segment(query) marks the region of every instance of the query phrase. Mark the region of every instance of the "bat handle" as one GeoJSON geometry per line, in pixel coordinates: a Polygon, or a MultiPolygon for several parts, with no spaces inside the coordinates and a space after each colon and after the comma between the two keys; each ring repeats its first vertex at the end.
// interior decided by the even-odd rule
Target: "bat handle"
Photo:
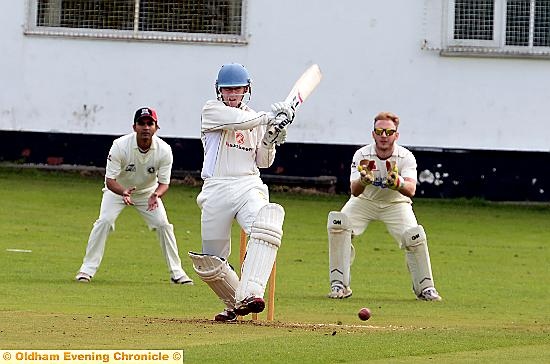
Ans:
{"type": "Polygon", "coordinates": [[[284,113],[280,113],[276,118],[277,123],[275,124],[277,125],[281,128],[283,128],[292,123],[292,121],[288,119],[284,113]]]}
{"type": "Polygon", "coordinates": [[[278,135],[279,130],[284,128],[292,122],[288,120],[288,119],[285,114],[279,114],[275,119],[276,122],[272,124],[270,128],[266,131],[270,136],[276,133],[276,131],[278,135]]]}

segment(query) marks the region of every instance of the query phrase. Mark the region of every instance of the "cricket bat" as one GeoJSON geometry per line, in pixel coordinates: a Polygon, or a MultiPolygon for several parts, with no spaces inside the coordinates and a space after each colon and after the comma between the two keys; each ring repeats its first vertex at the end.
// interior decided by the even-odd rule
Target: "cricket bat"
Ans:
{"type": "MultiPolygon", "coordinates": [[[[285,100],[285,101],[292,105],[295,111],[300,107],[302,103],[306,100],[319,84],[322,78],[322,74],[320,68],[317,64],[313,64],[298,78],[285,100]]],[[[287,119],[285,115],[276,117],[281,121],[277,123],[277,127],[272,126],[267,131],[268,135],[274,137],[279,133],[281,129],[290,124],[292,121],[287,119]]]]}
{"type": "MultiPolygon", "coordinates": [[[[306,100],[319,84],[322,78],[322,74],[320,68],[317,64],[313,64],[300,76],[293,86],[291,90],[285,100],[287,102],[293,105],[294,109],[297,110],[305,100],[306,100]]],[[[283,127],[292,122],[285,119],[279,125],[283,127]]]]}

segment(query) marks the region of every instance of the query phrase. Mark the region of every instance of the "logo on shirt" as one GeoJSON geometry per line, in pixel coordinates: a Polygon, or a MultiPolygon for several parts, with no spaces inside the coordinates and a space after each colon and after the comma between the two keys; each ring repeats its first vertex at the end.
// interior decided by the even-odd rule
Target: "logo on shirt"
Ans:
{"type": "MultiPolygon", "coordinates": [[[[351,169],[353,170],[357,170],[358,165],[359,164],[354,161],[351,164],[351,169]]],[[[378,169],[376,164],[374,164],[372,170],[373,171],[377,171],[378,169]]]]}
{"type": "Polygon", "coordinates": [[[245,140],[245,137],[243,133],[241,132],[237,132],[235,135],[236,142],[241,145],[244,144],[245,140]]]}
{"type": "Polygon", "coordinates": [[[226,147],[230,148],[234,148],[240,150],[242,150],[248,152],[252,151],[254,149],[251,147],[245,147],[235,143],[230,143],[226,142],[226,147]]]}
{"type": "Polygon", "coordinates": [[[128,172],[135,172],[136,170],[135,164],[130,164],[126,166],[125,171],[128,172]]]}
{"type": "Polygon", "coordinates": [[[152,167],[148,167],[147,171],[149,171],[147,172],[151,174],[155,173],[155,167],[151,166],[152,167]]]}

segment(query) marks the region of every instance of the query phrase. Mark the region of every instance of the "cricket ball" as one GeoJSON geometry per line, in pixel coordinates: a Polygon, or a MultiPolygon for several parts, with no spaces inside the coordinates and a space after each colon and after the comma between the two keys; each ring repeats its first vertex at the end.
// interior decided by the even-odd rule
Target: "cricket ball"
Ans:
{"type": "Polygon", "coordinates": [[[365,307],[366,308],[361,308],[358,313],[358,317],[363,321],[364,321],[368,320],[371,316],[371,312],[370,309],[365,307]]]}

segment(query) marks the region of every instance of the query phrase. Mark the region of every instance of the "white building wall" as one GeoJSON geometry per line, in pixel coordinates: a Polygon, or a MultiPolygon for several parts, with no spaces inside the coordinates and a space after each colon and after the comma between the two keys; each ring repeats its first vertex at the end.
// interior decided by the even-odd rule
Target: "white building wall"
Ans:
{"type": "Polygon", "coordinates": [[[271,102],[283,99],[296,78],[312,63],[319,63],[324,74],[323,82],[302,108],[289,132],[288,141],[301,143],[364,144],[371,140],[372,117],[379,111],[392,111],[401,116],[401,144],[416,147],[548,151],[550,147],[550,59],[441,57],[437,51],[422,50],[423,40],[440,27],[426,12],[425,5],[433,0],[341,1],[315,0],[249,0],[247,11],[248,46],[78,39],[29,36],[23,34],[26,17],[26,1],[1,0],[0,14],[2,54],[0,58],[0,130],[11,130],[120,135],[131,129],[133,111],[144,104],[158,109],[161,137],[199,138],[200,110],[206,99],[215,97],[214,82],[219,67],[225,62],[240,62],[248,68],[253,78],[252,108],[267,109],[271,102]]]}

